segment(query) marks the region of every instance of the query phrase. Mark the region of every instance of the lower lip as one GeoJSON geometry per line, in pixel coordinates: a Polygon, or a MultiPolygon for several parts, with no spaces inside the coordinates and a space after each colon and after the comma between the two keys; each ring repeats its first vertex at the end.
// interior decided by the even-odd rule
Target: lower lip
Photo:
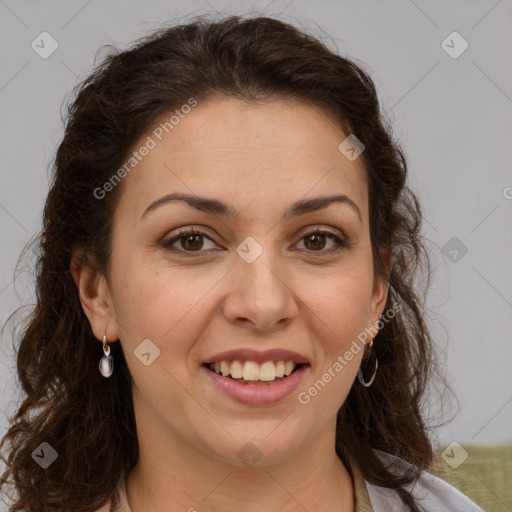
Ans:
{"type": "Polygon", "coordinates": [[[289,376],[278,382],[273,384],[263,385],[242,384],[230,378],[218,374],[202,366],[201,371],[205,372],[207,377],[224,393],[229,397],[241,403],[251,405],[269,405],[277,403],[283,400],[292,394],[299,386],[304,376],[309,369],[309,365],[303,365],[289,376]]]}

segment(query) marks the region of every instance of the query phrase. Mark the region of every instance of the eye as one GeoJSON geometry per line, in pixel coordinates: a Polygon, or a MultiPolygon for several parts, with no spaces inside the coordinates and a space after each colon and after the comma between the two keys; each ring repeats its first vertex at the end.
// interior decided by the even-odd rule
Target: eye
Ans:
{"type": "MultiPolygon", "coordinates": [[[[173,237],[167,241],[162,242],[162,245],[168,250],[175,252],[180,252],[192,256],[192,253],[201,253],[205,246],[203,238],[206,238],[215,245],[212,239],[203,231],[190,228],[186,228],[181,230],[173,237]],[[177,243],[182,247],[175,247],[177,243]]],[[[334,233],[323,230],[313,230],[302,236],[299,243],[304,241],[304,244],[306,252],[327,253],[332,253],[350,247],[350,244],[334,233]],[[333,245],[330,249],[324,250],[327,241],[331,241],[333,245]]]]}
{"type": "Polygon", "coordinates": [[[182,249],[186,252],[205,252],[200,250],[204,245],[202,238],[208,238],[212,242],[211,238],[209,238],[205,232],[187,228],[178,232],[178,234],[169,240],[163,243],[164,247],[172,251],[181,251],[182,249]],[[181,249],[173,246],[177,243],[180,243],[181,249]]]}
{"type": "Polygon", "coordinates": [[[315,230],[307,233],[300,238],[302,242],[304,239],[304,244],[307,249],[311,249],[309,252],[332,253],[340,250],[344,248],[348,248],[349,244],[336,234],[328,231],[320,230],[315,230]],[[326,244],[326,240],[330,240],[334,246],[327,250],[322,250],[326,244]]]}

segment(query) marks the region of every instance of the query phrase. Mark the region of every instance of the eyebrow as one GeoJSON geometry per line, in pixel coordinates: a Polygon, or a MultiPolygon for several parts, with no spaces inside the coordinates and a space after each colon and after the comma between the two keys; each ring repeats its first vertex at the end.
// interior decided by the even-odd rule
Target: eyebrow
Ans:
{"type": "MultiPolygon", "coordinates": [[[[224,217],[236,217],[240,214],[239,210],[233,208],[217,199],[182,193],[171,193],[158,199],[148,206],[141,216],[140,221],[150,213],[167,204],[178,201],[184,202],[200,211],[211,214],[224,217]]],[[[323,209],[334,203],[339,203],[348,205],[356,212],[361,223],[362,223],[362,218],[360,210],[355,202],[350,198],[343,194],[338,195],[322,196],[310,199],[302,199],[292,204],[283,216],[283,221],[295,217],[323,209]]]]}

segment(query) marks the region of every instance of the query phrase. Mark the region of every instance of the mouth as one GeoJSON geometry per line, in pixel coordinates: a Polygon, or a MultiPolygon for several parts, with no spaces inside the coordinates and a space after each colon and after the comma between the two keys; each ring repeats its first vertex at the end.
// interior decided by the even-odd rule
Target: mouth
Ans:
{"type": "Polygon", "coordinates": [[[208,359],[201,366],[202,373],[207,377],[207,382],[213,385],[213,389],[219,391],[228,398],[247,405],[270,405],[278,403],[289,397],[298,387],[310,368],[309,360],[303,356],[294,352],[278,349],[261,352],[247,349],[224,352],[208,359]]]}
{"type": "Polygon", "coordinates": [[[262,363],[249,360],[244,361],[240,360],[224,360],[213,363],[204,363],[203,366],[212,372],[235,381],[241,384],[250,385],[272,385],[282,381],[307,364],[300,364],[289,360],[285,361],[281,360],[277,361],[266,361],[262,363]]]}

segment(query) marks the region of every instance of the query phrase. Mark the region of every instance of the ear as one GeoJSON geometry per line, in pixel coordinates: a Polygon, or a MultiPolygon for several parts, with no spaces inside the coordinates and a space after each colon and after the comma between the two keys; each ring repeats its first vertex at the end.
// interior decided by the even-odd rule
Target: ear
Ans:
{"type": "Polygon", "coordinates": [[[95,337],[101,341],[105,334],[109,343],[117,341],[119,337],[117,324],[115,320],[113,305],[109,289],[105,277],[97,270],[93,269],[84,257],[83,252],[76,251],[73,254],[70,265],[70,269],[77,289],[83,310],[88,319],[95,337]]]}
{"type": "Polygon", "coordinates": [[[388,247],[381,249],[381,255],[385,270],[385,276],[380,275],[376,275],[374,279],[371,301],[371,313],[370,317],[373,326],[375,326],[379,321],[386,305],[389,287],[389,277],[391,273],[392,267],[391,247],[388,247]]]}

